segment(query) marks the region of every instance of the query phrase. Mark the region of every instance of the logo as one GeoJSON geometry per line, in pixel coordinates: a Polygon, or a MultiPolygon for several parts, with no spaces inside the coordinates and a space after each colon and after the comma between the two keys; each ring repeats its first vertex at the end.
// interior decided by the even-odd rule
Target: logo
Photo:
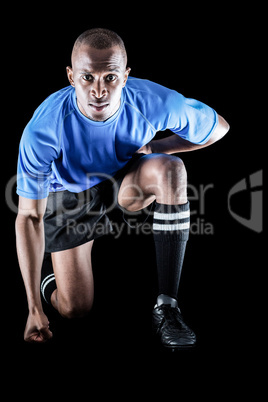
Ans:
{"type": "Polygon", "coordinates": [[[232,187],[228,195],[228,208],[230,213],[232,217],[242,225],[260,234],[263,230],[263,192],[262,188],[263,184],[263,171],[261,170],[240,181],[232,187]],[[244,203],[249,203],[250,214],[249,218],[242,216],[232,210],[231,205],[231,201],[237,193],[240,195],[240,199],[244,203]]]}

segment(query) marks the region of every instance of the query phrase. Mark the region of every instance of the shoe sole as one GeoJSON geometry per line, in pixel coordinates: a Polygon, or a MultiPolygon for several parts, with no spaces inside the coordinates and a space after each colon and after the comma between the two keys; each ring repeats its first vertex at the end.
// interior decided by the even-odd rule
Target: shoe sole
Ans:
{"type": "Polygon", "coordinates": [[[176,352],[184,350],[190,350],[196,348],[196,343],[191,345],[183,345],[174,347],[174,346],[163,345],[160,340],[156,333],[153,333],[153,338],[155,343],[156,342],[157,347],[158,346],[163,350],[169,352],[176,352]]]}
{"type": "Polygon", "coordinates": [[[162,345],[163,348],[168,351],[174,353],[172,352],[176,352],[184,350],[190,350],[195,348],[196,347],[195,343],[194,345],[188,345],[175,347],[171,347],[162,345]]]}

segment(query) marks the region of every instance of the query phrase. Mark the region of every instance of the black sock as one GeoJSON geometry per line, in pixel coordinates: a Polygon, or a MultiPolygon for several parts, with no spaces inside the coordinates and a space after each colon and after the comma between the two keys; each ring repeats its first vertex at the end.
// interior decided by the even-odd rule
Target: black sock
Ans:
{"type": "Polygon", "coordinates": [[[41,276],[41,292],[45,301],[52,306],[51,301],[51,296],[55,289],[57,288],[56,283],[55,276],[53,270],[52,262],[50,253],[45,253],[42,267],[41,276]]]}
{"type": "Polygon", "coordinates": [[[187,241],[189,237],[190,219],[190,215],[189,202],[182,205],[170,205],[160,204],[156,202],[155,207],[153,221],[153,232],[155,244],[159,291],[159,295],[162,294],[169,296],[177,300],[177,296],[186,246],[187,241]]]}

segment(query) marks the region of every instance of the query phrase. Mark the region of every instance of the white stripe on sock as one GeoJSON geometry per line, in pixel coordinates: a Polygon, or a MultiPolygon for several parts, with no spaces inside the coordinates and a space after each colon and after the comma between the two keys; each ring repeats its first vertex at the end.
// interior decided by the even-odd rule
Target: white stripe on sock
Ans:
{"type": "Polygon", "coordinates": [[[169,214],[167,213],[162,213],[154,212],[154,218],[160,220],[168,220],[170,221],[178,219],[185,219],[189,217],[190,217],[190,210],[186,210],[188,211],[184,211],[176,213],[169,214]]]}
{"type": "Polygon", "coordinates": [[[49,275],[42,281],[41,286],[41,291],[44,298],[47,302],[48,302],[46,298],[44,293],[45,291],[46,286],[51,282],[56,279],[54,274],[51,274],[49,275]]]}
{"type": "Polygon", "coordinates": [[[165,231],[169,231],[180,230],[189,229],[190,227],[190,222],[185,222],[187,223],[176,224],[172,225],[168,224],[162,224],[164,225],[154,223],[153,226],[153,230],[158,231],[156,230],[165,231]]]}

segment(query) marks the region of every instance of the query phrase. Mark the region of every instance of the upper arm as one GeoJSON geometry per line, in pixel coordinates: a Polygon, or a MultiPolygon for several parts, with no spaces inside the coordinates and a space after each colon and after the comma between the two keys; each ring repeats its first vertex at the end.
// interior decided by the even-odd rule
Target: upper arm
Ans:
{"type": "Polygon", "coordinates": [[[206,144],[207,145],[209,145],[219,140],[229,131],[230,127],[226,120],[221,116],[218,113],[218,123],[213,133],[210,138],[206,144]]]}
{"type": "Polygon", "coordinates": [[[218,115],[218,124],[215,130],[215,132],[220,138],[222,137],[229,131],[230,127],[228,123],[222,116],[218,115]]]}
{"type": "Polygon", "coordinates": [[[168,128],[183,139],[193,144],[202,145],[208,141],[213,134],[218,124],[218,115],[214,109],[200,101],[190,98],[186,98],[180,94],[176,93],[173,96],[173,103],[170,103],[170,113],[168,123],[168,128]]]}
{"type": "Polygon", "coordinates": [[[20,142],[17,169],[17,194],[28,199],[41,199],[48,196],[52,170],[52,163],[57,157],[57,151],[56,144],[52,143],[51,136],[48,131],[47,127],[32,128],[30,123],[24,131],[20,142]]]}

